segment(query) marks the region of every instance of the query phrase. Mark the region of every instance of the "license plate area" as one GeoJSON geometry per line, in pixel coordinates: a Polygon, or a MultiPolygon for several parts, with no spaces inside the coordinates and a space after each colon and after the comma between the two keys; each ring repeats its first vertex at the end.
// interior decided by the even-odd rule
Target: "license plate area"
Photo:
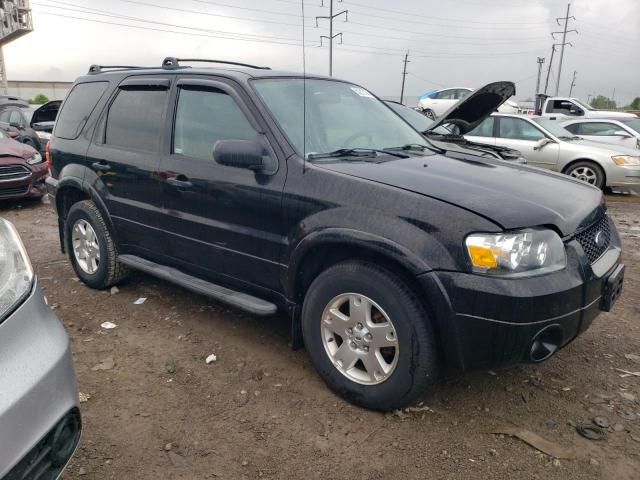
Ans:
{"type": "Polygon", "coordinates": [[[621,294],[623,286],[624,274],[625,269],[624,265],[620,264],[615,269],[613,273],[608,277],[603,286],[602,299],[600,308],[604,311],[610,311],[614,304],[621,294]]]}

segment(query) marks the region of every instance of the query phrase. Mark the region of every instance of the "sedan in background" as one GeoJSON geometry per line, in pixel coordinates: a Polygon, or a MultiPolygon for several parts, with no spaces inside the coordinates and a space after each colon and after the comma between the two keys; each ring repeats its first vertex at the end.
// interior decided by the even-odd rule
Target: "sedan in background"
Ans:
{"type": "Polygon", "coordinates": [[[572,133],[579,136],[584,139],[607,143],[618,146],[623,146],[640,149],[640,118],[636,119],[628,118],[630,119],[579,119],[566,121],[560,123],[563,127],[572,133]]]}
{"type": "Polygon", "coordinates": [[[602,189],[605,187],[640,188],[640,156],[638,150],[625,147],[614,146],[582,139],[559,125],[556,121],[537,116],[523,116],[507,114],[493,114],[472,130],[465,134],[466,138],[474,142],[508,147],[519,150],[530,165],[549,169],[566,174],[602,189]]]}
{"type": "Polygon", "coordinates": [[[46,192],[45,180],[49,175],[48,166],[43,160],[42,155],[30,146],[10,138],[4,131],[0,130],[0,200],[24,198],[41,198],[46,192]]]}
{"type": "Polygon", "coordinates": [[[78,393],[69,340],[62,325],[49,307],[41,290],[24,247],[13,225],[0,217],[0,386],[0,478],[7,480],[40,479],[52,480],[59,477],[78,445],[81,429],[78,393]]]}
{"type": "MultiPolygon", "coordinates": [[[[475,90],[467,87],[456,87],[451,88],[436,90],[428,92],[421,96],[418,103],[418,108],[424,115],[433,120],[440,117],[457,103],[475,90]]],[[[506,113],[516,113],[518,108],[517,103],[509,100],[505,100],[504,104],[498,108],[498,111],[506,113]]]]}

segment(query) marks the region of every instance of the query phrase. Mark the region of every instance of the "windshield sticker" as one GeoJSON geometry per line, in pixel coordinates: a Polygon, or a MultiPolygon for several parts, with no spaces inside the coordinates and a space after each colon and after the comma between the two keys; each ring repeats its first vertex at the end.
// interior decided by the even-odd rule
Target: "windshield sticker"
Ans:
{"type": "Polygon", "coordinates": [[[366,90],[360,87],[350,87],[355,93],[362,97],[374,98],[373,95],[366,90]]]}

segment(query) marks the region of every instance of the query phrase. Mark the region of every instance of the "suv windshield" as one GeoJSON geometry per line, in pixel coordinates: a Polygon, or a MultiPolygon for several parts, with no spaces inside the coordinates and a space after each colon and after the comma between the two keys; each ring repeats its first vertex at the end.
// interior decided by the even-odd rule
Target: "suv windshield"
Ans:
{"type": "Polygon", "coordinates": [[[539,117],[531,119],[536,123],[546,130],[547,132],[560,139],[567,140],[565,139],[575,138],[576,136],[572,133],[559,125],[554,121],[548,119],[546,118],[539,117]]]}
{"type": "Polygon", "coordinates": [[[338,81],[315,79],[288,78],[284,79],[257,79],[253,84],[261,97],[297,151],[305,155],[332,152],[342,149],[373,149],[380,150],[416,144],[427,146],[425,139],[408,125],[383,103],[362,87],[338,81]]]}
{"type": "Polygon", "coordinates": [[[619,120],[626,125],[637,132],[640,133],[640,119],[623,119],[619,120]]]}

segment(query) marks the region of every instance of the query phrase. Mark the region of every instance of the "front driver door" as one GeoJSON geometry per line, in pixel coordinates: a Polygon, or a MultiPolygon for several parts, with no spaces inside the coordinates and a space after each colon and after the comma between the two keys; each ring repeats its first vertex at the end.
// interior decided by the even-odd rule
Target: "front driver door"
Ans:
{"type": "Polygon", "coordinates": [[[177,267],[222,283],[251,285],[273,290],[278,290],[279,254],[283,237],[282,230],[281,198],[286,172],[283,158],[277,170],[269,174],[218,164],[213,159],[214,146],[218,140],[252,140],[263,144],[265,154],[277,159],[260,120],[247,107],[247,99],[239,88],[223,79],[205,79],[185,76],[179,80],[172,93],[173,117],[173,138],[169,138],[169,153],[161,161],[161,180],[166,213],[165,226],[169,236],[171,253],[177,267]]]}
{"type": "Polygon", "coordinates": [[[540,140],[547,138],[544,132],[530,122],[521,118],[503,116],[505,117],[496,117],[498,122],[497,131],[496,145],[512,148],[520,151],[523,157],[526,158],[529,165],[541,167],[555,170],[557,166],[559,151],[559,144],[553,141],[537,149],[540,140]]]}

